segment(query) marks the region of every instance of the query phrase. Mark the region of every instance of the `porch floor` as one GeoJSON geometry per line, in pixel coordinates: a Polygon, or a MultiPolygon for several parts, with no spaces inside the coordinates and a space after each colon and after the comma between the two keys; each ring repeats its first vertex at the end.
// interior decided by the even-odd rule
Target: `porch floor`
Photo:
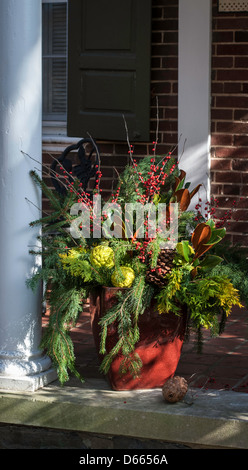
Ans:
{"type": "MultiPolygon", "coordinates": [[[[98,361],[91,333],[89,313],[85,310],[82,314],[76,327],[72,330],[78,367],[85,380],[84,384],[73,378],[63,387],[56,381],[35,392],[20,392],[0,390],[0,448],[6,448],[1,446],[1,434],[7,440],[7,429],[13,432],[16,440],[11,443],[11,448],[18,448],[18,439],[29,431],[27,448],[32,448],[32,440],[39,437],[36,441],[37,448],[43,448],[44,436],[50,439],[51,447],[47,443],[45,448],[114,449],[171,449],[175,448],[210,449],[248,449],[248,311],[244,309],[235,309],[227,322],[225,332],[221,337],[211,338],[206,334],[203,354],[199,355],[194,351],[196,339],[192,336],[189,342],[184,344],[182,354],[176,374],[185,377],[189,384],[188,392],[183,400],[175,404],[166,403],[162,397],[161,389],[118,392],[112,391],[108,383],[98,370],[98,361]],[[70,437],[65,440],[65,434],[70,437]]],[[[44,329],[48,320],[46,314],[43,318],[44,329]]]]}

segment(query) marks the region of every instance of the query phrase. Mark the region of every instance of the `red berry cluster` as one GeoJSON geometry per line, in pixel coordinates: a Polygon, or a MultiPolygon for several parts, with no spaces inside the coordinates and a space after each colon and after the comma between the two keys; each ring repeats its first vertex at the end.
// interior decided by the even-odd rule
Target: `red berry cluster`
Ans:
{"type": "MultiPolygon", "coordinates": [[[[194,220],[200,222],[204,217],[205,219],[212,218],[215,222],[216,228],[221,228],[227,225],[230,225],[230,219],[234,218],[234,210],[237,205],[237,201],[235,199],[232,203],[232,208],[225,211],[223,217],[218,217],[216,212],[219,207],[219,199],[212,197],[210,203],[209,201],[205,202],[203,207],[201,198],[198,202],[195,207],[196,212],[197,212],[196,216],[194,220]]],[[[241,196],[240,201],[243,199],[241,196]]]]}
{"type": "MultiPolygon", "coordinates": [[[[159,194],[167,179],[169,175],[173,173],[177,165],[177,162],[173,163],[168,173],[165,170],[165,166],[172,157],[170,152],[166,157],[162,158],[160,162],[156,164],[155,158],[153,156],[150,160],[150,167],[147,175],[143,175],[138,169],[138,165],[136,160],[132,158],[132,161],[134,172],[138,177],[140,184],[136,183],[136,187],[137,201],[144,205],[150,202],[152,202],[154,197],[159,194]]],[[[149,257],[153,252],[149,249],[149,245],[151,241],[151,238],[149,238],[149,221],[148,214],[146,214],[144,222],[145,233],[142,242],[137,238],[138,234],[134,235],[131,241],[135,247],[135,249],[139,252],[138,257],[144,263],[148,254],[149,257]]]]}
{"type": "MultiPolygon", "coordinates": [[[[136,193],[137,197],[136,202],[139,202],[144,205],[153,201],[154,197],[159,194],[167,179],[174,171],[178,162],[173,162],[170,166],[166,164],[172,159],[171,151],[166,157],[161,157],[160,161],[156,163],[155,154],[150,160],[150,166],[146,176],[139,171],[137,161],[133,157],[133,148],[132,144],[129,148],[129,153],[133,171],[138,177],[138,182],[136,182],[136,193]],[[169,166],[169,170],[166,170],[169,166]]],[[[61,166],[62,175],[55,174],[57,178],[62,178],[62,182],[69,192],[74,193],[77,202],[84,203],[90,210],[90,220],[96,224],[98,223],[95,218],[93,201],[89,193],[84,190],[81,183],[78,183],[76,179],[72,176],[72,172],[68,172],[61,166]]],[[[144,238],[141,240],[136,233],[131,241],[138,252],[138,257],[142,262],[146,262],[147,254],[149,257],[152,253],[151,248],[149,251],[149,245],[151,241],[149,237],[149,220],[148,213],[146,213],[144,223],[144,238]]],[[[100,185],[102,174],[97,164],[96,167],[96,176],[97,174],[95,190],[97,193],[101,192],[100,185]]],[[[122,182],[112,194],[111,197],[111,203],[118,203],[122,182]]],[[[102,214],[99,223],[103,222],[107,216],[102,214]]],[[[91,231],[93,230],[92,223],[91,224],[91,231]]]]}

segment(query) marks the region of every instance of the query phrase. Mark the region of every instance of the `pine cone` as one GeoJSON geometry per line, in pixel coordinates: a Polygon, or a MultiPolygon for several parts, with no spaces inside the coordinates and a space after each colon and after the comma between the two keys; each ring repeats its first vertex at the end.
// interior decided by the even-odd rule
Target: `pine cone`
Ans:
{"type": "Polygon", "coordinates": [[[163,287],[166,283],[166,275],[170,273],[173,267],[173,261],[175,254],[175,250],[171,249],[162,249],[158,257],[157,261],[157,265],[155,269],[151,269],[147,270],[146,279],[148,283],[154,284],[160,287],[163,287]]]}
{"type": "Polygon", "coordinates": [[[162,393],[165,400],[171,403],[174,403],[180,401],[185,395],[188,389],[188,385],[186,380],[182,377],[176,376],[175,377],[168,380],[167,380],[162,389],[162,393]]]}

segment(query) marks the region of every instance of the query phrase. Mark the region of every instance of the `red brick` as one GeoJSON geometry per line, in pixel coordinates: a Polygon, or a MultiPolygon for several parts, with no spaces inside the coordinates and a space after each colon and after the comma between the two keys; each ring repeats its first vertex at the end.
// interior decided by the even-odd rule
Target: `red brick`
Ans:
{"type": "MultiPolygon", "coordinates": [[[[158,155],[167,155],[169,151],[170,152],[172,147],[171,145],[167,145],[167,141],[166,138],[164,143],[158,143],[157,148],[156,146],[157,154],[158,155]]],[[[153,153],[153,145],[150,145],[148,154],[152,155],[153,153]]],[[[178,134],[174,135],[174,139],[178,136],[176,135],[178,134]]]]}
{"type": "Polygon", "coordinates": [[[178,83],[176,82],[175,81],[172,85],[172,92],[174,93],[178,93],[178,83]]]}
{"type": "Polygon", "coordinates": [[[247,210],[245,209],[236,209],[235,212],[235,218],[240,221],[243,220],[248,220],[248,208],[247,210]]]}
{"type": "Polygon", "coordinates": [[[234,110],[234,121],[236,121],[247,122],[248,120],[248,111],[246,110],[234,110]]]}
{"type": "Polygon", "coordinates": [[[153,57],[157,56],[161,57],[162,56],[174,56],[178,54],[178,48],[177,44],[157,44],[152,46],[152,55],[153,57]]]}
{"type": "Polygon", "coordinates": [[[98,147],[100,154],[100,155],[107,154],[112,155],[114,152],[114,144],[102,142],[98,142],[98,147]]]}
{"type": "MultiPolygon", "coordinates": [[[[170,57],[163,57],[161,58],[162,62],[162,68],[168,69],[166,68],[173,69],[177,69],[178,67],[178,58],[173,56],[168,56],[170,57]]],[[[178,76],[176,74],[175,80],[179,79],[178,78],[178,76]]]]}
{"type": "MultiPolygon", "coordinates": [[[[243,185],[242,187],[241,185],[240,191],[240,195],[247,198],[248,196],[248,187],[247,185],[243,185]]],[[[248,204],[248,199],[247,201],[247,206],[248,204]]]]}
{"type": "Polygon", "coordinates": [[[218,56],[213,56],[212,59],[212,66],[214,69],[227,68],[232,68],[233,66],[233,61],[234,61],[233,57],[225,56],[220,57],[218,56]]]}
{"type": "Polygon", "coordinates": [[[224,81],[247,81],[248,79],[248,70],[239,69],[235,69],[231,70],[232,69],[227,70],[222,69],[218,70],[217,71],[217,80],[224,81]]]}
{"type": "Polygon", "coordinates": [[[235,34],[235,42],[243,42],[247,43],[248,41],[248,31],[246,30],[244,31],[236,31],[235,34]]]}
{"type": "Polygon", "coordinates": [[[166,108],[164,111],[164,118],[169,119],[177,119],[178,115],[178,109],[176,108],[166,108]]]}
{"type": "Polygon", "coordinates": [[[217,148],[216,151],[217,157],[222,158],[222,157],[239,158],[247,158],[248,156],[248,150],[247,148],[237,147],[229,147],[225,149],[223,148],[217,148]]]}
{"type": "Polygon", "coordinates": [[[161,59],[158,57],[152,57],[151,60],[151,75],[152,73],[152,69],[160,68],[161,66],[161,59]]]}
{"type": "Polygon", "coordinates": [[[217,123],[216,127],[218,132],[224,132],[234,134],[247,134],[247,123],[237,122],[217,122],[217,123]]]}
{"type": "Polygon", "coordinates": [[[167,108],[168,107],[177,107],[177,104],[178,100],[176,95],[169,94],[171,95],[161,95],[159,101],[160,106],[167,108]]]}
{"type": "Polygon", "coordinates": [[[248,148],[248,135],[235,135],[234,138],[234,145],[237,146],[247,146],[248,148]]]}
{"type": "Polygon", "coordinates": [[[153,72],[152,76],[153,80],[162,81],[168,81],[172,80],[173,81],[178,79],[178,72],[175,68],[175,70],[161,69],[156,69],[158,70],[153,70],[153,72]]]}
{"type": "Polygon", "coordinates": [[[174,32],[169,32],[165,31],[164,36],[166,45],[167,44],[171,44],[176,43],[177,45],[178,41],[178,34],[177,30],[176,32],[172,31],[174,32]]]}
{"type": "MultiPolygon", "coordinates": [[[[243,108],[247,109],[248,107],[248,96],[231,96],[227,95],[225,96],[217,96],[216,99],[216,105],[217,107],[226,108],[224,107],[231,108],[243,108]]],[[[247,72],[247,79],[248,77],[248,70],[247,72]]]]}
{"type": "MultiPolygon", "coordinates": [[[[212,95],[217,94],[222,94],[224,89],[224,83],[220,82],[212,82],[212,88],[211,86],[212,95]]],[[[212,101],[212,105],[214,106],[214,104],[212,101]]]]}
{"type": "Polygon", "coordinates": [[[233,170],[245,172],[248,171],[248,160],[244,160],[244,159],[242,160],[233,160],[232,166],[233,168],[233,170]]]}
{"type": "Polygon", "coordinates": [[[163,19],[165,20],[158,19],[160,20],[155,20],[153,23],[153,27],[156,28],[157,31],[177,31],[178,29],[178,20],[176,19],[163,19]]]}
{"type": "Polygon", "coordinates": [[[214,170],[231,170],[232,159],[211,159],[211,169],[214,170]]]}
{"type": "Polygon", "coordinates": [[[248,57],[244,56],[245,57],[235,57],[235,68],[247,68],[248,66],[248,57]]]}
{"type": "MultiPolygon", "coordinates": [[[[221,220],[224,218],[225,219],[228,213],[228,209],[219,208],[217,205],[214,205],[215,209],[215,214],[214,214],[216,219],[221,220]]],[[[214,197],[219,198],[220,195],[218,194],[214,194],[214,197]]]]}
{"type": "Polygon", "coordinates": [[[248,245],[248,235],[238,235],[234,234],[233,237],[233,244],[238,244],[245,247],[246,246],[248,245]]]}
{"type": "Polygon", "coordinates": [[[219,182],[217,183],[224,182],[237,183],[241,183],[242,181],[241,173],[239,172],[236,173],[232,172],[222,171],[218,171],[220,172],[215,172],[215,182],[219,182]]]}
{"type": "Polygon", "coordinates": [[[212,108],[211,113],[211,117],[212,121],[215,120],[232,120],[233,115],[233,111],[230,109],[212,108]]]}
{"type": "Polygon", "coordinates": [[[163,33],[161,32],[153,32],[152,35],[152,44],[162,43],[163,41],[163,33]]]}
{"type": "Polygon", "coordinates": [[[104,166],[112,165],[113,166],[121,166],[121,167],[125,166],[128,162],[128,154],[127,156],[128,150],[126,146],[126,155],[120,155],[116,156],[112,155],[105,155],[101,156],[101,165],[104,166]]]}
{"type": "Polygon", "coordinates": [[[161,83],[155,82],[151,82],[152,84],[152,90],[153,92],[156,96],[162,94],[167,94],[171,93],[171,89],[172,85],[171,82],[159,82],[161,83]]]}
{"type": "Polygon", "coordinates": [[[223,186],[222,184],[218,184],[211,182],[211,194],[213,194],[218,195],[223,193],[223,186]]]}
{"type": "Polygon", "coordinates": [[[230,209],[232,208],[233,210],[234,205],[236,202],[236,198],[233,196],[227,197],[229,196],[225,196],[219,195],[221,196],[218,196],[219,203],[219,207],[221,208],[230,209]]]}
{"type": "Polygon", "coordinates": [[[152,16],[153,20],[155,18],[163,18],[163,8],[161,7],[153,7],[152,10],[152,16]]]}
{"type": "Polygon", "coordinates": [[[247,184],[248,186],[248,174],[246,173],[244,173],[243,176],[243,184],[247,184]]]}
{"type": "Polygon", "coordinates": [[[220,15],[216,20],[216,29],[221,30],[246,30],[247,28],[247,13],[243,15],[245,16],[243,18],[238,15],[235,17],[229,14],[227,12],[226,17],[221,18],[220,15]]]}
{"type": "Polygon", "coordinates": [[[50,152],[52,153],[43,152],[42,155],[42,160],[43,164],[47,164],[50,165],[53,161],[53,157],[54,155],[57,159],[58,157],[61,153],[59,152],[50,152]]]}
{"type": "Polygon", "coordinates": [[[223,193],[224,195],[228,195],[239,196],[240,194],[241,189],[241,185],[239,183],[238,185],[232,184],[227,184],[223,185],[223,193]]]}
{"type": "Polygon", "coordinates": [[[213,43],[227,43],[233,42],[234,37],[233,36],[233,31],[213,31],[213,33],[212,37],[213,43]]]}
{"type": "Polygon", "coordinates": [[[236,82],[232,83],[231,82],[228,82],[224,83],[224,93],[242,93],[243,89],[243,84],[241,83],[236,82]]]}
{"type": "Polygon", "coordinates": [[[162,1],[163,5],[166,3],[166,5],[164,9],[164,17],[168,18],[172,18],[177,19],[178,17],[178,0],[174,0],[169,1],[165,1],[167,2],[162,1]]]}
{"type": "Polygon", "coordinates": [[[213,134],[211,138],[211,144],[212,146],[219,145],[230,145],[228,146],[232,145],[233,139],[233,138],[231,134],[213,134]]]}
{"type": "Polygon", "coordinates": [[[221,44],[217,45],[217,55],[223,56],[224,55],[232,56],[239,55],[247,55],[247,44],[236,44],[232,43],[230,44],[221,44]]]}

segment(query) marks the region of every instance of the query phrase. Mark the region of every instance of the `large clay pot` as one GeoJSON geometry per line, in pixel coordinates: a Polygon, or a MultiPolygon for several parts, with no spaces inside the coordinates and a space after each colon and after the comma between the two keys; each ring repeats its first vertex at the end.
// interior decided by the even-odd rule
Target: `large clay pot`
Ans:
{"type": "MultiPolygon", "coordinates": [[[[184,337],[186,325],[186,313],[181,316],[177,316],[172,313],[168,314],[159,314],[152,306],[140,316],[139,323],[140,339],[136,346],[135,350],[139,355],[143,364],[139,377],[134,379],[130,373],[120,374],[119,370],[123,357],[120,353],[114,359],[109,370],[108,377],[112,389],[117,390],[148,389],[161,388],[169,378],[174,376],[180,358],[184,337]]],[[[98,323],[100,318],[110,309],[116,300],[116,290],[119,288],[104,287],[97,291],[91,295],[90,302],[91,320],[92,330],[97,350],[99,351],[100,341],[100,328],[98,323]]],[[[115,324],[109,326],[106,344],[106,348],[107,354],[117,342],[117,336],[115,324]]],[[[99,355],[100,362],[103,357],[99,355]]]]}

